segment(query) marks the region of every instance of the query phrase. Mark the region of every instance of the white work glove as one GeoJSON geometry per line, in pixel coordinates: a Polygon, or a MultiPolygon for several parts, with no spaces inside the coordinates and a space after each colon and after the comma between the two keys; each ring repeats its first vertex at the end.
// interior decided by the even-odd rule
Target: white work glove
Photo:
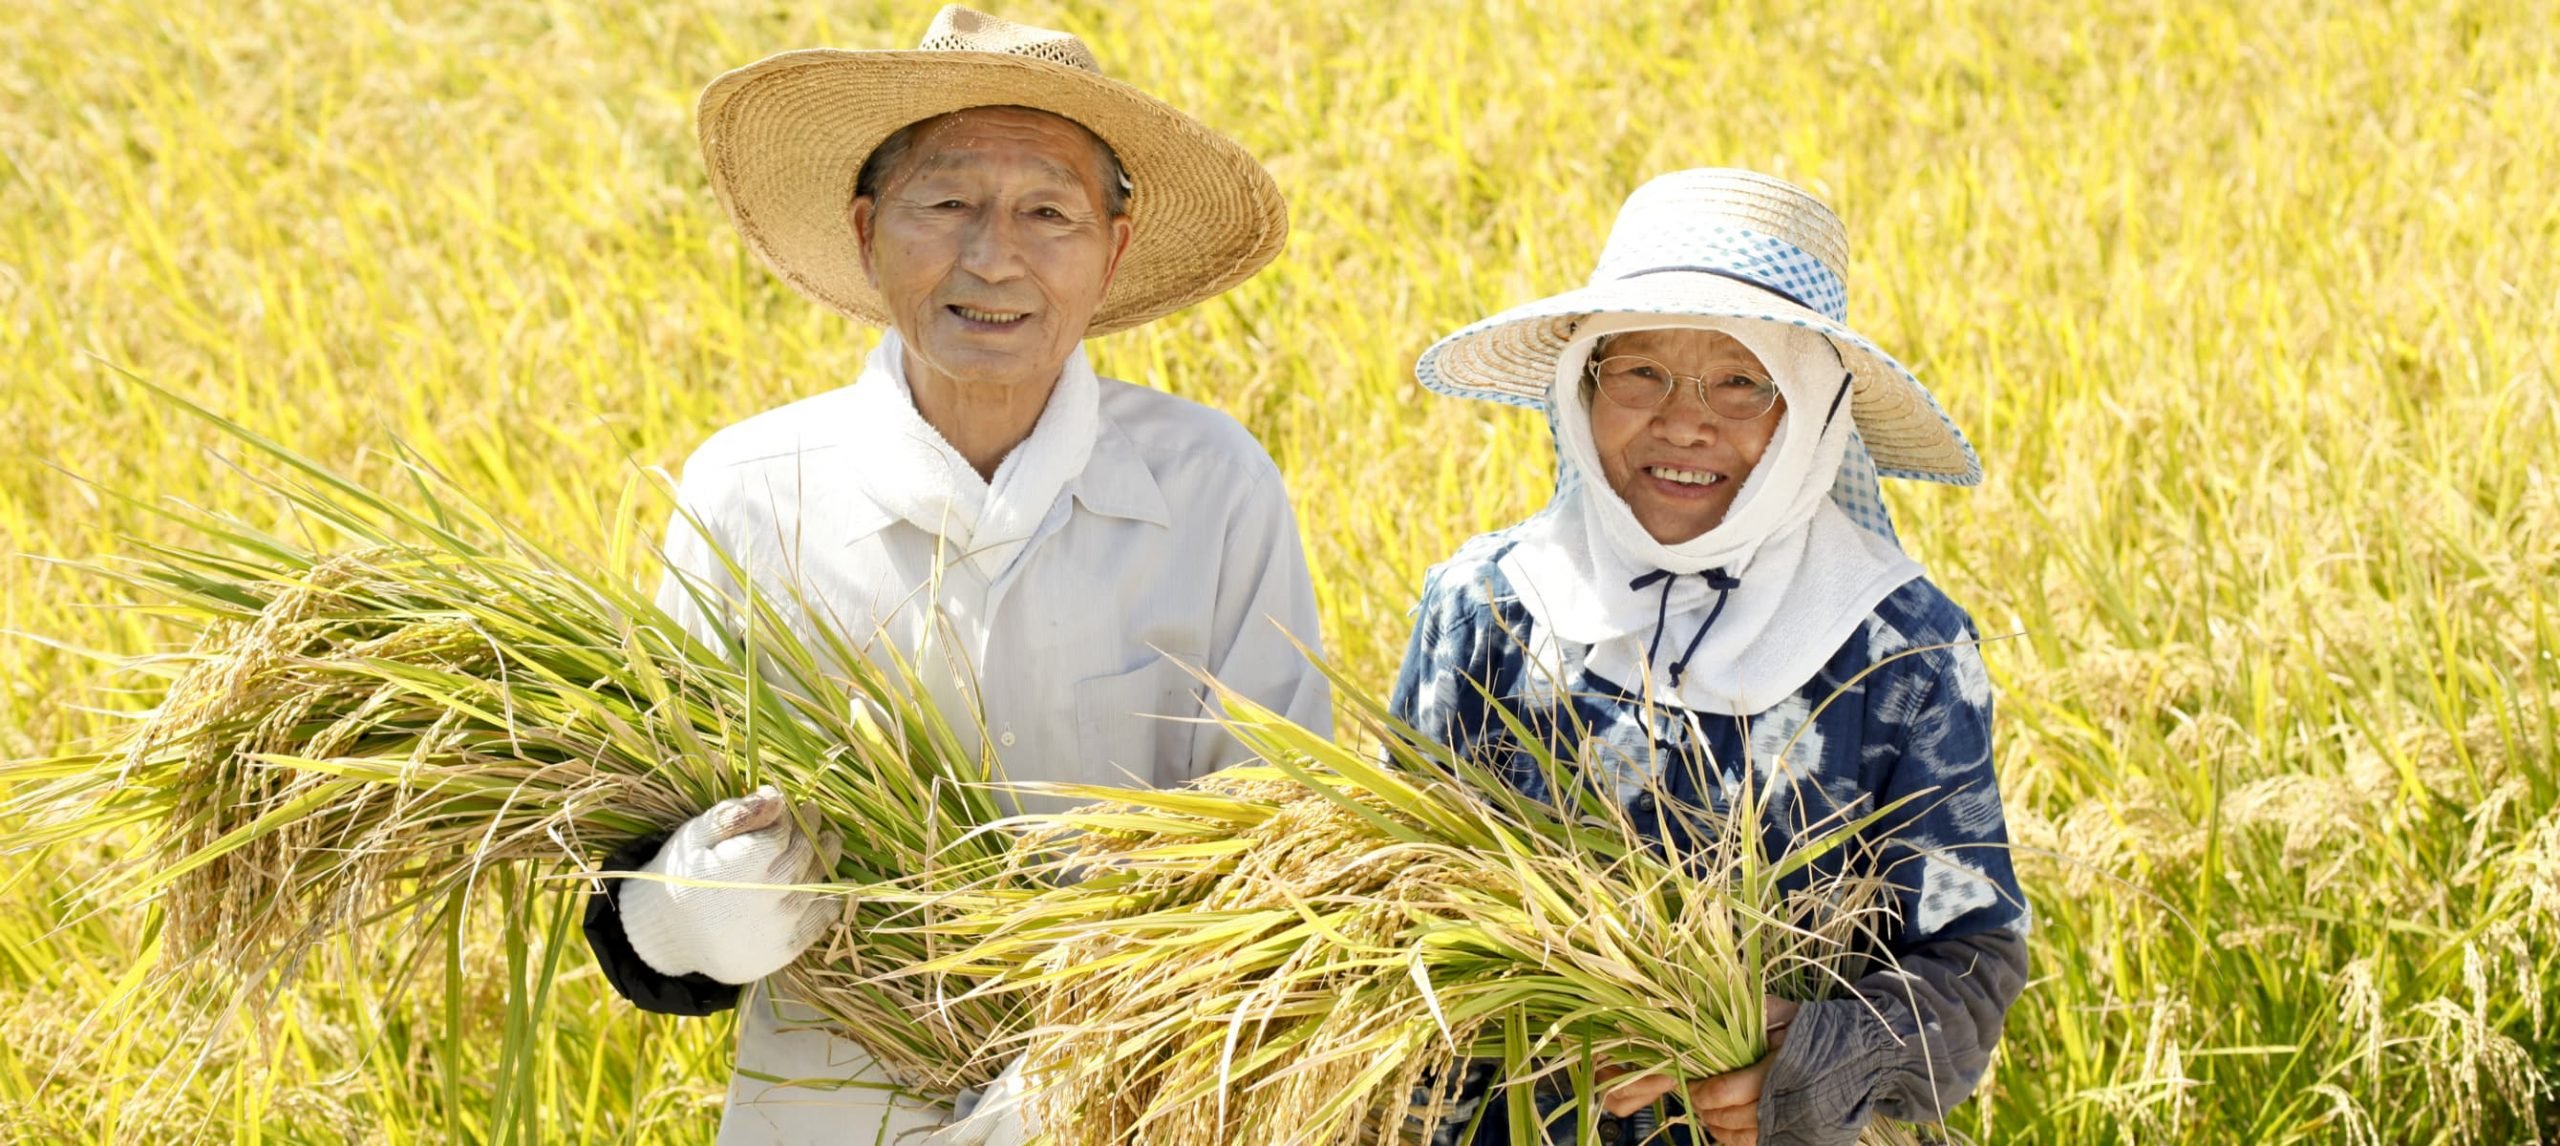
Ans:
{"type": "Polygon", "coordinates": [[[1038,1119],[1025,1106],[1030,1091],[1022,1072],[1026,1059],[1018,1055],[1000,1075],[979,1092],[976,1103],[967,1113],[925,1139],[925,1146],[1023,1146],[1039,1133],[1038,1119]]]}
{"type": "MultiPolygon", "coordinates": [[[[760,980],[783,968],[825,933],[842,911],[837,897],[776,889],[707,886],[648,879],[626,879],[618,900],[625,933],[635,953],[654,970],[671,977],[697,972],[720,982],[742,985],[760,980]]],[[[674,880],[722,884],[788,885],[822,881],[832,867],[838,840],[831,831],[815,842],[794,827],[788,804],[777,789],[768,785],[751,794],[721,802],[682,825],[640,871],[674,880]]]]}

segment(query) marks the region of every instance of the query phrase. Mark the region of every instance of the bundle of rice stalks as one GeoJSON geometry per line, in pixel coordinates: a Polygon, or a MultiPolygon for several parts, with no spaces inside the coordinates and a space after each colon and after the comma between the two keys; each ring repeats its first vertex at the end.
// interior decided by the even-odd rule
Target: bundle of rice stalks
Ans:
{"type": "Polygon", "coordinates": [[[1611,801],[1542,755],[1555,792],[1581,792],[1566,809],[1522,797],[1487,770],[1416,743],[1372,705],[1361,723],[1387,750],[1375,758],[1312,735],[1230,694],[1230,719],[1268,765],[1229,770],[1177,791],[1065,790],[1095,804],[1028,820],[1024,851],[1082,878],[1011,893],[963,923],[979,944],[931,966],[1031,1000],[1034,1022],[1025,1040],[1045,1142],[1073,1146],[1182,1141],[1322,1144],[1425,1140],[1439,1126],[1508,1118],[1513,1142],[1548,1141],[1540,1126],[1574,1127],[1591,1142],[1605,1065],[1696,1081],[1752,1064],[1765,1054],[1765,995],[1804,999],[1843,989],[1870,953],[1888,901],[1874,877],[1812,875],[1814,859],[1844,846],[1891,807],[1817,826],[1780,857],[1759,855],[1756,799],[1746,794],[1730,817],[1697,816],[1698,851],[1675,856],[1643,840],[1611,801]],[[1449,1081],[1488,1061],[1501,1096],[1471,1110],[1452,1105],[1449,1081]],[[1541,1120],[1538,1087],[1571,1096],[1541,1120]]]}
{"type": "MultiPolygon", "coordinates": [[[[1485,770],[1414,743],[1346,681],[1335,686],[1387,752],[1373,759],[1227,694],[1231,726],[1269,764],[1226,772],[1179,791],[1052,788],[1091,806],[1003,822],[988,757],[969,751],[896,665],[878,669],[836,635],[805,643],[772,602],[697,590],[695,604],[728,615],[733,644],[706,646],[635,588],[584,574],[421,472],[428,510],[413,512],[215,418],[287,470],[267,484],[324,543],[293,540],[201,511],[161,509],[205,541],[104,570],[200,633],[161,703],[125,738],[89,754],[0,768],[21,816],[51,824],[0,843],[14,850],[136,827],[140,843],[97,896],[158,911],[173,959],[152,970],[165,978],[211,963],[247,993],[273,989],[332,940],[376,933],[408,959],[461,933],[465,913],[492,902],[513,950],[559,920],[595,855],[763,784],[776,784],[845,842],[829,889],[845,895],[844,925],[785,973],[792,993],[825,1009],[911,1086],[940,1092],[985,1081],[1011,1046],[1027,1046],[1054,1143],[1390,1141],[1465,1116],[1506,1118],[1532,1141],[1532,1087],[1546,1081],[1579,1097],[1558,1116],[1588,1121],[1603,1064],[1703,1080],[1761,1057],[1764,993],[1803,998],[1848,978],[1879,897],[1854,879],[1783,882],[1881,816],[1829,824],[1784,856],[1762,857],[1752,837],[1756,806],[1694,826],[1699,851],[1666,855],[1554,759],[1539,758],[1567,808],[1526,800],[1485,770]],[[1447,1084],[1480,1059],[1506,1082],[1501,1114],[1453,1111],[1447,1084]]],[[[539,1002],[510,997],[511,1026],[535,1022],[539,1002]]],[[[547,974],[508,988],[541,993],[547,974]]]]}
{"type": "Polygon", "coordinates": [[[767,601],[696,590],[697,605],[730,613],[734,647],[704,645],[636,588],[583,574],[428,480],[429,513],[412,512],[242,432],[287,474],[267,482],[336,555],[204,512],[159,509],[205,540],[201,548],[150,546],[150,558],[101,570],[138,588],[147,606],[200,630],[164,698],[124,739],[87,754],[8,767],[21,814],[42,825],[8,842],[15,851],[135,825],[141,842],[96,892],[99,904],[157,909],[170,952],[153,974],[169,979],[209,962],[245,993],[274,988],[332,939],[386,935],[404,967],[458,928],[480,887],[518,943],[589,882],[571,877],[618,843],[675,825],[718,800],[773,783],[845,841],[833,877],[846,900],[843,926],[785,973],[800,997],[833,1014],[908,1083],[940,1091],[984,1081],[976,1052],[1013,1022],[1011,998],[932,999],[920,980],[879,977],[937,954],[933,933],[893,924],[930,913],[934,889],[982,884],[1006,854],[1002,836],[974,831],[1002,815],[986,785],[993,762],[966,749],[895,666],[878,670],[837,637],[806,644],[767,601]]]}

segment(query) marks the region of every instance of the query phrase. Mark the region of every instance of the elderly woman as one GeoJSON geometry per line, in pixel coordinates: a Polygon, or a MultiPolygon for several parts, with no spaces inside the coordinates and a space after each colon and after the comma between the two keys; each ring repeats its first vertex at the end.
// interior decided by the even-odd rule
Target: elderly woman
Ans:
{"type": "MultiPolygon", "coordinates": [[[[713,186],[747,245],[793,287],[840,314],[889,328],[856,381],[722,429],[687,460],[667,555],[675,568],[719,590],[732,560],[771,600],[789,605],[811,641],[822,625],[909,666],[964,737],[982,726],[1012,781],[1176,784],[1243,757],[1243,748],[1202,716],[1197,671],[1318,728],[1330,719],[1325,683],[1292,642],[1317,639],[1313,594],[1279,471],[1253,437],[1224,413],[1097,374],[1080,346],[1085,337],[1133,327],[1225,290],[1267,263],[1284,241],[1287,215],[1271,178],[1237,145],[1135,89],[1106,78],[1074,37],[946,7],[916,51],[791,51],[723,76],[702,95],[700,131],[713,186]]],[[[957,1096],[903,1094],[863,1049],[860,1032],[833,1028],[762,980],[795,959],[838,915],[834,901],[757,887],[816,879],[818,845],[795,831],[775,792],[728,800],[666,836],[629,841],[606,865],[669,878],[612,880],[591,901],[585,929],[609,982],[643,1008],[681,1015],[741,1008],[735,1070],[718,1133],[721,1144],[909,1142],[940,1124],[957,1096]]],[[[691,629],[715,643],[728,627],[677,580],[660,597],[691,629]]],[[[942,1141],[1014,1136],[1009,1103],[992,1100],[942,1141]]]]}
{"type": "MultiPolygon", "coordinates": [[[[1973,452],[1899,363],[1846,326],[1845,231],[1821,202],[1782,181],[1738,170],[1691,170],[1652,180],[1627,200],[1589,286],[1491,317],[1443,339],[1419,360],[1418,377],[1435,392],[1545,407],[1559,443],[1559,482],[1552,504],[1526,522],[1473,539],[1429,573],[1392,709],[1419,730],[1544,799],[1548,781],[1504,715],[1621,802],[1632,823],[1668,848],[1684,848],[1696,819],[1660,802],[1721,811],[1749,780],[1762,795],[1761,845],[1775,855],[1806,825],[1886,806],[1860,852],[1892,886],[1894,918],[1875,969],[1842,998],[1769,1002],[1771,1055],[1743,1069],[1676,1090],[1670,1078],[1616,1076],[1604,1096],[1603,1141],[1696,1141],[1687,1125],[1658,1126],[1657,1099],[1685,1109],[1721,1143],[1849,1143],[1874,1118],[1937,1120],[1978,1082],[2025,976],[2024,907],[2011,870],[1991,750],[1991,692],[1970,620],[1899,547],[1875,486],[1876,473],[1971,485],[1980,475],[1973,452]]],[[[1501,1117],[1486,1117],[1475,1143],[1507,1142],[1501,1117]]],[[[1469,1078],[1460,1109],[1484,1097],[1490,1078],[1469,1078]]]]}

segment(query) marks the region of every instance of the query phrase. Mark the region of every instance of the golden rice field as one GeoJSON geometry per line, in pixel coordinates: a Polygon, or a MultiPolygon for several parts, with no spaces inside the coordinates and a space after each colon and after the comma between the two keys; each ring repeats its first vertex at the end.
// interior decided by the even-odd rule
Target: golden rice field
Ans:
{"type": "MultiPolygon", "coordinates": [[[[1079,31],[1110,68],[1246,142],[1287,190],[1297,230],[1274,266],[1225,298],[1096,345],[1103,370],[1223,406],[1262,435],[1295,491],[1334,654],[1355,678],[1385,687],[1423,569],[1465,537],[1536,508],[1551,480],[1544,426],[1533,414],[1424,396],[1407,367],[1438,332],[1582,278],[1621,196],[1648,174],[1700,164],[1750,165],[1807,183],[1838,206],[1853,235],[1852,320],[1912,362],[1982,449],[1984,487],[1894,489],[1906,539],[1982,622],[2003,693],[2000,766],[2037,920],[2034,973],[1990,1082],[1951,1129],[1990,1143],[2511,1142],[2560,1139],[2560,401],[2560,34],[2533,4],[1940,0],[1910,4],[1072,4],[1016,1],[1000,14],[1079,31]]],[[[932,12],[919,3],[8,0],[0,13],[0,531],[0,755],[44,754],[150,702],[149,676],[106,677],[86,653],[142,654],[172,637],[102,583],[39,559],[116,554],[167,529],[116,492],[273,516],[215,456],[212,434],[116,373],[126,368],[350,471],[381,478],[402,441],[556,545],[605,553],[616,527],[664,512],[629,486],[731,419],[849,379],[873,337],[791,295],[743,254],[710,197],[690,139],[691,97],[719,71],[790,46],[909,46],[932,12]]],[[[63,906],[119,842],[0,862],[0,1139],[51,1142],[707,1142],[725,1074],[725,1024],[644,1018],[612,998],[577,944],[559,954],[552,1023],[512,1029],[497,999],[551,956],[482,942],[396,998],[362,956],[321,968],[248,1032],[136,1008],[136,970],[161,953],[141,917],[63,906]]]]}

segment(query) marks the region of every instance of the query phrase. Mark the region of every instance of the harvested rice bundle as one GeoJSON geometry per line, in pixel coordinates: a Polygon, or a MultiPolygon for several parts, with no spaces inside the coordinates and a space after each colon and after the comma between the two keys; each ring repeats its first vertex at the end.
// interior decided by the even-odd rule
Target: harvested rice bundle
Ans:
{"type": "Polygon", "coordinates": [[[156,906],[178,957],[154,970],[166,982],[198,962],[219,965],[243,993],[282,983],[328,939],[386,934],[404,963],[456,926],[478,886],[516,938],[532,935],[585,880],[493,878],[507,864],[563,877],[619,841],[675,825],[718,800],[773,783],[798,802],[804,830],[836,829],[844,840],[832,874],[847,905],[841,926],[785,973],[796,995],[832,1013],[910,1083],[948,1089],[985,1080],[976,1053],[1010,1024],[1014,1000],[991,994],[945,1004],[916,979],[879,977],[928,957],[949,940],[893,923],[931,917],[935,889],[980,884],[1003,863],[1005,839],[975,830],[1002,815],[985,785],[992,762],[966,751],[928,705],[841,643],[808,648],[763,600],[696,597],[706,607],[735,608],[736,649],[705,647],[638,590],[579,573],[447,492],[433,496],[433,517],[407,512],[271,445],[254,443],[302,472],[269,488],[349,547],[333,556],[207,513],[167,510],[208,547],[154,547],[149,561],[106,571],[140,589],[149,607],[201,630],[165,698],[123,741],[86,756],[12,767],[20,807],[50,825],[8,841],[22,848],[139,824],[142,839],[98,894],[107,902],[156,906]],[[367,925],[404,915],[411,925],[388,931],[367,925]]]}
{"type": "Polygon", "coordinates": [[[1583,1098],[1560,1110],[1589,1142],[1602,1063],[1697,1080],[1748,1065],[1764,1054],[1764,994],[1804,999],[1848,983],[1886,900],[1872,877],[1820,877],[1790,893],[1780,883],[1884,814],[1825,825],[1788,854],[1764,863],[1746,832],[1756,816],[1706,823],[1707,853],[1672,858],[1645,844],[1608,799],[1589,799],[1567,813],[1517,795],[1490,773],[1412,744],[1374,712],[1365,727],[1390,747],[1382,762],[1319,738],[1228,694],[1237,729],[1270,765],[1230,770],[1175,791],[1067,790],[1096,804],[1029,820],[1025,848],[1083,879],[1010,897],[967,921],[979,945],[933,966],[1030,999],[1036,1021],[1025,1041],[1044,1141],[1069,1146],[1178,1141],[1332,1144],[1421,1139],[1446,1122],[1508,1117],[1514,1141],[1537,1141],[1531,1085],[1564,1083],[1583,1098]],[[1497,1061],[1506,1110],[1452,1111],[1445,1091],[1471,1060],[1497,1061]]]}

